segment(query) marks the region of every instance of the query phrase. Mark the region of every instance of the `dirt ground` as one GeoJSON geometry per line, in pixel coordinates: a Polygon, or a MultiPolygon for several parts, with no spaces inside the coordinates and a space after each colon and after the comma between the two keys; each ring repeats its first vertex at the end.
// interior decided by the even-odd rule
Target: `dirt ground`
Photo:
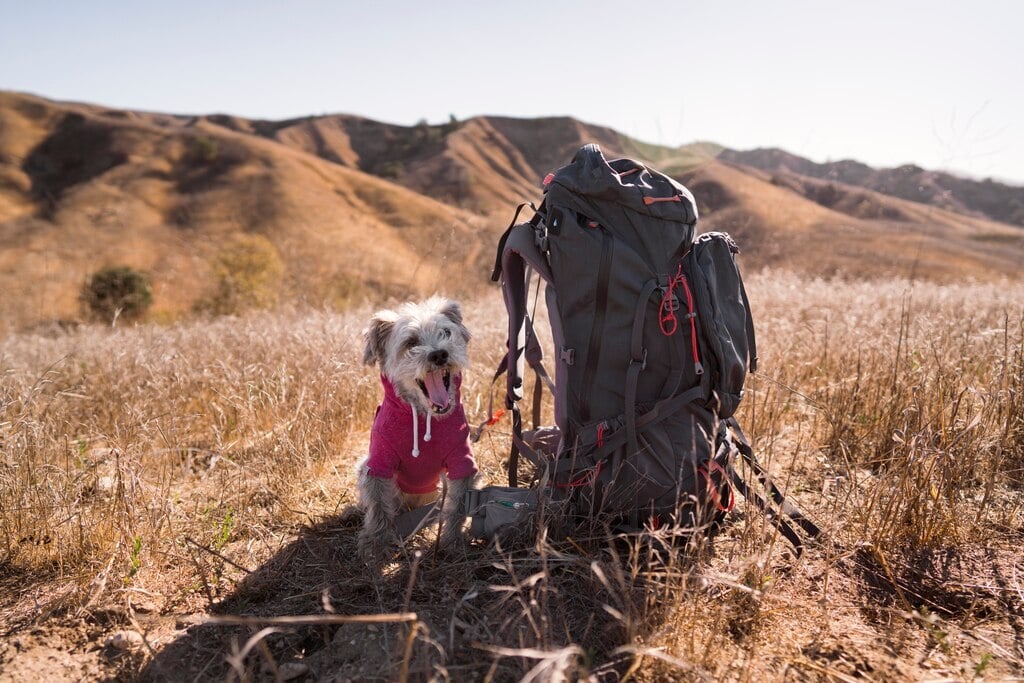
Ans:
{"type": "MultiPolygon", "coordinates": [[[[23,577],[7,577],[2,610],[8,630],[0,644],[0,680],[221,680],[233,673],[229,659],[247,647],[249,638],[261,636],[242,669],[254,679],[327,681],[449,678],[453,680],[517,680],[525,673],[522,661],[493,658],[495,649],[517,647],[527,623],[516,614],[520,606],[502,601],[521,579],[513,565],[526,569],[525,549],[511,561],[486,548],[473,547],[460,556],[433,558],[429,543],[420,542],[421,558],[400,558],[375,577],[355,558],[355,525],[332,518],[295,535],[277,551],[247,571],[239,568],[252,559],[244,547],[226,547],[222,554],[239,566],[222,562],[220,584],[231,587],[207,608],[199,594],[179,602],[171,595],[124,592],[118,601],[62,611],[60,588],[23,577]],[[239,614],[261,616],[398,613],[416,612],[416,623],[318,624],[271,628],[204,623],[213,616],[239,614]]],[[[663,640],[676,619],[691,627],[709,625],[689,612],[705,608],[724,624],[736,662],[722,663],[716,673],[729,680],[1008,680],[1023,673],[1018,664],[1024,659],[1024,559],[1016,547],[969,546],[948,552],[918,555],[902,567],[886,567],[870,548],[813,547],[799,560],[782,547],[766,573],[773,585],[760,596],[733,592],[725,581],[744,519],[736,519],[717,541],[716,552],[699,573],[706,578],[676,610],[639,628],[638,642],[663,640]]],[[[593,613],[587,626],[565,619],[573,643],[622,641],[621,625],[607,615],[593,613]]],[[[600,653],[586,667],[595,680],[617,680],[638,661],[632,655],[600,653]]],[[[649,656],[640,678],[655,681],[663,674],[701,681],[706,676],[653,662],[649,656]]],[[[586,611],[576,597],[567,608],[586,611]]]]}

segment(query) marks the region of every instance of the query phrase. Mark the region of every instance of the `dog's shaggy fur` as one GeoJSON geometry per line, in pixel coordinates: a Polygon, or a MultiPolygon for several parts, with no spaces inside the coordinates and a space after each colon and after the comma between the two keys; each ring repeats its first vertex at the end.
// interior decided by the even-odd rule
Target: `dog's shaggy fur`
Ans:
{"type": "MultiPolygon", "coordinates": [[[[365,339],[364,364],[380,366],[382,377],[393,386],[395,396],[415,412],[408,424],[380,424],[381,420],[394,419],[393,412],[379,407],[371,443],[371,455],[361,460],[357,467],[359,505],[364,513],[363,527],[359,535],[359,547],[364,556],[376,554],[387,543],[397,541],[393,523],[400,513],[436,500],[439,496],[436,490],[424,493],[408,493],[401,489],[397,477],[384,478],[371,473],[375,442],[385,430],[401,430],[404,435],[428,420],[448,422],[444,427],[461,429],[466,417],[456,400],[462,371],[469,365],[467,351],[470,334],[463,322],[461,308],[457,302],[439,297],[433,297],[421,303],[407,303],[395,310],[382,310],[377,312],[364,332],[365,339]]],[[[445,470],[440,473],[447,481],[447,493],[441,513],[442,543],[447,545],[460,538],[463,518],[458,508],[464,493],[475,483],[474,473],[452,481],[445,470]]],[[[396,466],[397,472],[423,463],[414,464],[408,459],[418,457],[412,452],[402,452],[396,466]]]]}

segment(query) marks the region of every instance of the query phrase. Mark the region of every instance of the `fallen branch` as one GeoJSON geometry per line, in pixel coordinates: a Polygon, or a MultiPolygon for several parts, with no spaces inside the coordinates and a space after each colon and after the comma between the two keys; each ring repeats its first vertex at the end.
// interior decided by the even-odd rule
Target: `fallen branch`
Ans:
{"type": "Polygon", "coordinates": [[[206,618],[202,623],[212,625],[277,625],[281,626],[300,625],[360,624],[395,623],[415,622],[419,620],[415,612],[357,615],[337,615],[333,614],[315,615],[264,616],[248,615],[226,615],[206,618]]]}
{"type": "Polygon", "coordinates": [[[197,548],[213,555],[230,565],[248,574],[253,573],[253,570],[248,569],[231,560],[220,553],[199,543],[188,537],[183,538],[189,544],[197,548]]]}

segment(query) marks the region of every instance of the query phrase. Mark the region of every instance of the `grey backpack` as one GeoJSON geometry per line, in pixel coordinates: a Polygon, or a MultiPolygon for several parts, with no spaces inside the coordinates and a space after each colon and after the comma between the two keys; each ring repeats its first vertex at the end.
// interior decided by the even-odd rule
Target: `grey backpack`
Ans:
{"type": "Polygon", "coordinates": [[[756,348],[751,311],[735,259],[738,247],[725,233],[696,234],[697,208],[690,191],[669,177],[630,159],[607,161],[596,144],[582,147],[569,164],[544,178],[544,200],[527,222],[517,223],[523,204],[499,243],[493,279],[500,280],[509,319],[508,352],[494,379],[507,372],[505,404],[512,414],[512,448],[508,463],[509,487],[517,487],[520,454],[532,464],[531,490],[575,517],[608,519],[621,529],[670,522],[698,530],[713,529],[733,506],[734,489],[763,508],[799,550],[801,540],[783,516],[793,519],[813,537],[819,530],[784,499],[757,462],[733,415],[742,397],[747,373],[756,369],[756,348]],[[533,287],[534,275],[542,281],[553,343],[549,373],[534,326],[540,286],[533,287]],[[747,461],[779,510],[773,508],[739,477],[733,463],[737,453],[747,461]],[[535,374],[532,398],[533,430],[523,430],[521,411],[527,365],[535,374]],[[554,427],[540,427],[544,386],[554,394],[554,427]]]}

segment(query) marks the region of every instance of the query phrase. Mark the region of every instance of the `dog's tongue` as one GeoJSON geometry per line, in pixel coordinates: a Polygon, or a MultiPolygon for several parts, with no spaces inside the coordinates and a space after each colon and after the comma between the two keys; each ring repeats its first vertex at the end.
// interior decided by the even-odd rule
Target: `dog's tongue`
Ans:
{"type": "Polygon", "coordinates": [[[432,404],[441,410],[446,409],[450,402],[449,394],[444,382],[444,370],[439,370],[428,373],[424,379],[424,384],[427,390],[428,397],[432,404]]]}

